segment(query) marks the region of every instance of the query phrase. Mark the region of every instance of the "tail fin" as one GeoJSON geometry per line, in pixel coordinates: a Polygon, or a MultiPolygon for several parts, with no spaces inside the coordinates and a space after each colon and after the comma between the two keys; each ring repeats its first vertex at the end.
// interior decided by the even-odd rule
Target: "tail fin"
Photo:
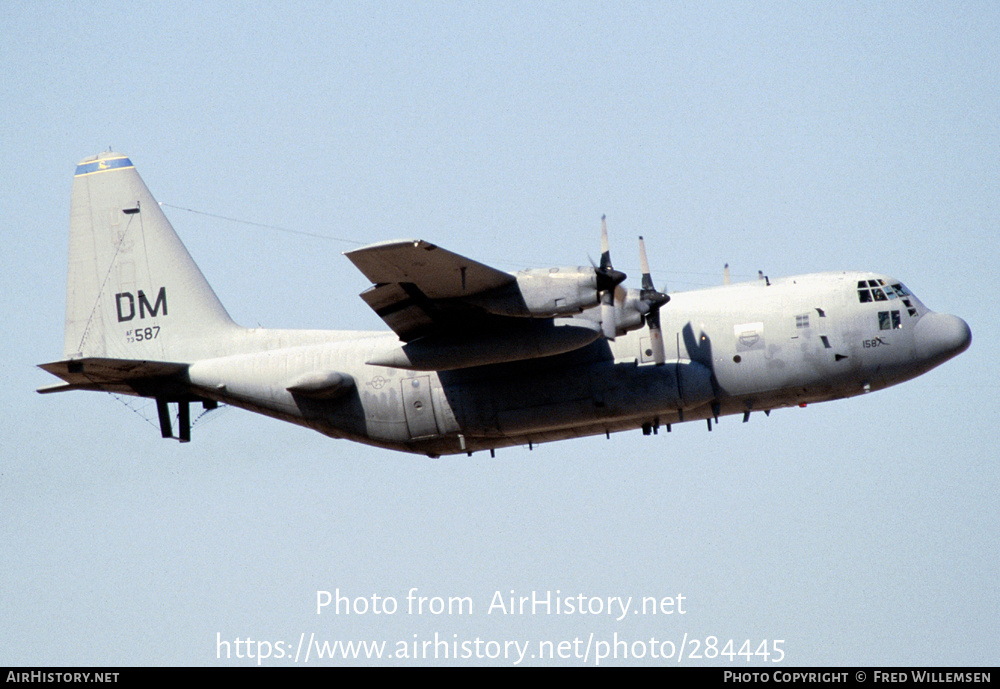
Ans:
{"type": "Polygon", "coordinates": [[[183,362],[204,353],[212,337],[237,328],[190,256],[128,158],[121,154],[108,152],[84,160],[77,166],[72,190],[64,353],[65,359],[98,358],[183,362]]]}

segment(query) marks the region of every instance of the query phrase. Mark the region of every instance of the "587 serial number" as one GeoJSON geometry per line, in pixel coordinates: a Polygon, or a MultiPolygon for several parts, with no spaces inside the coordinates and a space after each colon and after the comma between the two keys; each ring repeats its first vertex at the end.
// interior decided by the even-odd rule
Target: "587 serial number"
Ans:
{"type": "Polygon", "coordinates": [[[160,326],[151,326],[145,328],[126,331],[126,338],[128,343],[139,342],[156,339],[158,336],[161,330],[160,326]]]}

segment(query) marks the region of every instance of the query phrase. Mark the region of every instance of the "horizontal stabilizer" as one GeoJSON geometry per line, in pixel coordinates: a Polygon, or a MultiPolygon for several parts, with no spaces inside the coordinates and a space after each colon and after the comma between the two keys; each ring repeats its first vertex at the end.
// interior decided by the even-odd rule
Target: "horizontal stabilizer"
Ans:
{"type": "Polygon", "coordinates": [[[96,390],[128,394],[151,394],[176,393],[186,380],[187,364],[138,360],[101,358],[84,358],[40,364],[40,368],[64,380],[67,384],[44,387],[37,392],[46,393],[74,390],[96,390]]]}

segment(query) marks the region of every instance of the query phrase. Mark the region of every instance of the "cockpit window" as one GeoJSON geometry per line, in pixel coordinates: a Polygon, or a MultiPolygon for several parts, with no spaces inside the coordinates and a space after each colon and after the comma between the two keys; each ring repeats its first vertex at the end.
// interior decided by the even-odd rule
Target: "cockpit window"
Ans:
{"type": "MultiPolygon", "coordinates": [[[[859,280],[857,285],[859,302],[866,303],[874,301],[879,302],[910,296],[910,292],[900,282],[888,286],[883,279],[874,279],[870,280],[859,280]]],[[[917,314],[910,308],[910,316],[914,316],[917,314]]]]}

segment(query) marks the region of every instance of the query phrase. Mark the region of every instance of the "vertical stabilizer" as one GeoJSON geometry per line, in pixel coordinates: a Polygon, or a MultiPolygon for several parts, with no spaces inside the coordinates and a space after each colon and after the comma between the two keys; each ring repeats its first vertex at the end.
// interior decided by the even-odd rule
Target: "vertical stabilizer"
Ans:
{"type": "Polygon", "coordinates": [[[72,188],[64,355],[66,359],[93,357],[155,361],[183,361],[205,350],[212,338],[237,328],[190,256],[127,156],[109,152],[83,160],[77,167],[72,188]]]}

